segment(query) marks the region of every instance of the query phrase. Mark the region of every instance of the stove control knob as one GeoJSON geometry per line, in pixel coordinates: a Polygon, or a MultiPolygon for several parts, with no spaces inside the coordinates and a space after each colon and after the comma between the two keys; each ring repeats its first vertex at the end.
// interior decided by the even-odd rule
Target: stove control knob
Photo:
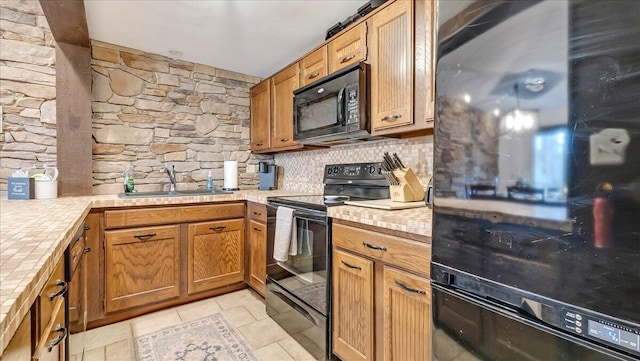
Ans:
{"type": "Polygon", "coordinates": [[[380,174],[381,176],[382,172],[382,168],[378,168],[378,174],[380,174]]]}
{"type": "Polygon", "coordinates": [[[333,172],[334,174],[338,174],[338,172],[339,170],[337,166],[333,168],[333,172]]]}
{"type": "Polygon", "coordinates": [[[332,170],[332,168],[327,168],[327,174],[330,175],[333,173],[332,170]]]}
{"type": "Polygon", "coordinates": [[[372,165],[373,166],[369,166],[369,174],[374,174],[376,170],[376,167],[372,165]]]}

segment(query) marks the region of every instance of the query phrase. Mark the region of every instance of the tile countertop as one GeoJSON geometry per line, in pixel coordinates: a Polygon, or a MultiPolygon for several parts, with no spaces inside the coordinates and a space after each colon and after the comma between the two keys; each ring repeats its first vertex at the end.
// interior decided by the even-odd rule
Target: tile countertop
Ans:
{"type": "MultiPolygon", "coordinates": [[[[4,351],[13,335],[52,272],[56,261],[62,258],[64,252],[75,232],[92,208],[103,208],[157,205],[178,205],[182,204],[237,201],[246,201],[266,203],[268,197],[300,195],[305,193],[279,190],[272,191],[242,190],[230,194],[124,199],[120,199],[113,195],[107,195],[80,197],[69,197],[44,200],[7,200],[5,195],[0,201],[0,355],[4,351]]],[[[335,218],[426,236],[431,236],[431,209],[424,207],[405,210],[388,211],[350,206],[329,207],[328,216],[335,218]]]]}

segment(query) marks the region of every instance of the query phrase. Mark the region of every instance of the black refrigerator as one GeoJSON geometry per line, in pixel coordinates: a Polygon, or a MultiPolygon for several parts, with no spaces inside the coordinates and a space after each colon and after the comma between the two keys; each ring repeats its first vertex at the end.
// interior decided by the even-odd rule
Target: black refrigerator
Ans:
{"type": "Polygon", "coordinates": [[[438,3],[436,83],[436,116],[434,132],[434,223],[431,273],[433,292],[432,361],[475,360],[559,361],[640,360],[640,0],[563,1],[443,0],[438,3]]]}

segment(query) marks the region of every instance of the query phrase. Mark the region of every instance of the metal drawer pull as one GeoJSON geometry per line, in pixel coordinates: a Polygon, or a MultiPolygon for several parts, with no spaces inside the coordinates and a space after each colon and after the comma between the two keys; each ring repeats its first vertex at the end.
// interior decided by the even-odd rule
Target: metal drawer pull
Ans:
{"type": "Polygon", "coordinates": [[[355,266],[348,263],[343,260],[340,261],[347,267],[353,269],[361,270],[361,267],[359,266],[355,266]]]}
{"type": "Polygon", "coordinates": [[[227,226],[220,226],[216,227],[210,227],[210,230],[215,231],[221,231],[227,228],[225,227],[227,226]]]}
{"type": "Polygon", "coordinates": [[[389,115],[382,118],[381,121],[386,121],[395,120],[400,118],[403,116],[400,114],[391,114],[393,115],[389,115]]]}
{"type": "Polygon", "coordinates": [[[257,144],[255,145],[259,147],[263,145],[263,143],[257,143],[257,144]]]}
{"type": "Polygon", "coordinates": [[[362,242],[364,246],[365,246],[372,249],[377,250],[383,251],[387,251],[387,248],[382,246],[375,246],[377,245],[370,244],[366,242],[362,242]]]}
{"type": "Polygon", "coordinates": [[[55,281],[57,286],[61,286],[61,288],[55,292],[54,292],[49,295],[50,301],[52,301],[57,297],[64,294],[67,291],[68,287],[68,283],[65,281],[59,279],[55,281]]]}
{"type": "Polygon", "coordinates": [[[157,235],[156,233],[150,233],[152,234],[136,235],[133,237],[142,240],[148,239],[157,235]]]}
{"type": "Polygon", "coordinates": [[[61,333],[62,334],[46,344],[47,350],[50,353],[53,349],[55,347],[65,340],[68,334],[68,330],[64,327],[62,325],[58,324],[54,330],[52,331],[61,333]]]}
{"type": "Polygon", "coordinates": [[[91,252],[91,248],[89,247],[85,247],[84,252],[85,253],[89,253],[91,252]]]}
{"type": "Polygon", "coordinates": [[[285,138],[281,139],[281,142],[285,142],[289,141],[289,138],[285,138]]]}
{"type": "Polygon", "coordinates": [[[262,231],[262,229],[255,227],[253,227],[254,230],[260,232],[262,231]]]}
{"type": "Polygon", "coordinates": [[[355,58],[355,55],[351,54],[353,55],[345,56],[341,61],[341,63],[343,63],[347,62],[352,59],[355,58]]]}
{"type": "Polygon", "coordinates": [[[402,288],[406,290],[411,292],[416,293],[423,295],[426,295],[426,291],[418,289],[412,288],[408,286],[397,280],[395,280],[395,283],[402,288]]]}
{"type": "Polygon", "coordinates": [[[87,225],[86,227],[85,225],[85,229],[86,231],[91,230],[91,227],[87,225]]]}
{"type": "Polygon", "coordinates": [[[254,216],[255,215],[259,215],[258,216],[262,214],[261,212],[253,211],[254,216]]]}
{"type": "Polygon", "coordinates": [[[319,76],[319,72],[316,72],[312,74],[310,75],[309,75],[308,79],[312,79],[318,76],[319,76]]]}

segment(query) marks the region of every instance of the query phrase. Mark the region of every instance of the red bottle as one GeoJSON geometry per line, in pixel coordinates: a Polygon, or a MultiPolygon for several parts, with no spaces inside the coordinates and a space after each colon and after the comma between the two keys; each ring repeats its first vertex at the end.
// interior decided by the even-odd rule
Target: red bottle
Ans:
{"type": "Polygon", "coordinates": [[[614,242],[614,234],[613,230],[614,212],[612,201],[608,198],[599,196],[594,199],[593,209],[594,223],[594,246],[600,248],[608,248],[612,246],[614,242]]]}

